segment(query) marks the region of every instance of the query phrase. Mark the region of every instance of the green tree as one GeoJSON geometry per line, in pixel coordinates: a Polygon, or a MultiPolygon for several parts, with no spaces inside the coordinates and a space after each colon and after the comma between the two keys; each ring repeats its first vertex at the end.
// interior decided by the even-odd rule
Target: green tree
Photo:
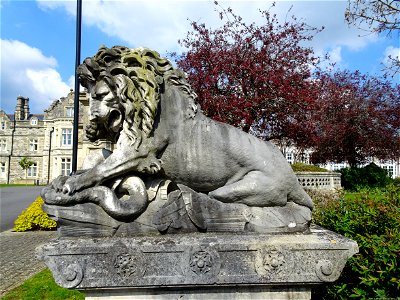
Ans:
{"type": "Polygon", "coordinates": [[[25,172],[25,180],[27,180],[27,170],[35,163],[27,158],[28,157],[23,157],[19,162],[19,164],[21,167],[25,172]]]}

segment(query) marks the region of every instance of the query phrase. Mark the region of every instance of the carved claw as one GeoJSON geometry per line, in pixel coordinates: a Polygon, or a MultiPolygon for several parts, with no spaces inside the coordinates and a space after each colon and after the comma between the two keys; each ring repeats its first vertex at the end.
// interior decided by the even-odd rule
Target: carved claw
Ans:
{"type": "Polygon", "coordinates": [[[56,192],[60,192],[62,191],[66,181],[67,181],[68,177],[66,176],[62,176],[62,175],[53,180],[53,183],[52,181],[51,185],[56,192]]]}
{"type": "Polygon", "coordinates": [[[149,167],[146,171],[150,174],[154,174],[158,173],[161,169],[161,162],[152,162],[149,167]]]}
{"type": "Polygon", "coordinates": [[[154,174],[158,173],[161,169],[161,160],[157,159],[151,159],[153,160],[147,159],[138,167],[138,171],[141,172],[143,172],[149,174],[154,174]]]}
{"type": "Polygon", "coordinates": [[[71,195],[77,191],[81,190],[84,187],[78,182],[82,182],[82,180],[79,180],[80,175],[76,175],[68,178],[62,188],[62,193],[66,194],[71,195]]]}
{"type": "Polygon", "coordinates": [[[64,194],[72,194],[70,185],[69,184],[65,184],[62,191],[64,194]]]}

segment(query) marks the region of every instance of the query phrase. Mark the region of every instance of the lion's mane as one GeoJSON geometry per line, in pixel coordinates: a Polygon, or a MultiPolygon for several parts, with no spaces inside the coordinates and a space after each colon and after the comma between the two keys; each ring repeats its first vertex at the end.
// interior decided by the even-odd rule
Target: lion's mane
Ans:
{"type": "Polygon", "coordinates": [[[99,80],[104,80],[117,96],[115,99],[116,103],[106,103],[111,107],[120,104],[124,110],[124,119],[122,132],[129,138],[131,144],[137,148],[141,144],[142,138],[148,138],[152,131],[159,101],[160,101],[160,95],[165,87],[165,83],[169,83],[177,87],[183,92],[188,95],[188,116],[193,116],[197,110],[196,100],[197,96],[190,86],[182,72],[173,68],[172,64],[166,59],[160,57],[158,53],[146,48],[138,48],[132,49],[121,46],[116,46],[109,48],[102,46],[94,57],[86,58],[83,64],[79,66],[78,71],[82,85],[89,89],[99,80]]]}

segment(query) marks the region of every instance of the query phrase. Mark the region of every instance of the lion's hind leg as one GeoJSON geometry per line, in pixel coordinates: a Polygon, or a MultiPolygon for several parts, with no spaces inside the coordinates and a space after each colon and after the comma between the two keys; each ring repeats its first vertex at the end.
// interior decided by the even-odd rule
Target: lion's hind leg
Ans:
{"type": "Polygon", "coordinates": [[[241,203],[250,206],[266,207],[269,206],[284,206],[287,202],[287,192],[281,188],[281,184],[276,182],[277,178],[270,178],[260,171],[252,171],[248,173],[240,180],[217,189],[207,194],[211,197],[225,203],[241,203]]]}

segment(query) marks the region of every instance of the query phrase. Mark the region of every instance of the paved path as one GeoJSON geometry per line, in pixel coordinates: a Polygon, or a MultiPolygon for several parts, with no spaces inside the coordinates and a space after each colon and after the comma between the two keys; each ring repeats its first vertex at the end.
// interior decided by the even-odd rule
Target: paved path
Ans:
{"type": "Polygon", "coordinates": [[[17,187],[0,187],[0,232],[6,231],[13,228],[15,219],[20,215],[23,210],[25,210],[39,195],[44,186],[21,186],[17,187]]]}
{"type": "Polygon", "coordinates": [[[45,268],[45,264],[35,259],[35,248],[40,245],[45,243],[52,238],[55,238],[58,234],[54,231],[44,231],[24,232],[20,233],[9,231],[0,233],[0,296],[23,283],[27,279],[45,268]]]}

